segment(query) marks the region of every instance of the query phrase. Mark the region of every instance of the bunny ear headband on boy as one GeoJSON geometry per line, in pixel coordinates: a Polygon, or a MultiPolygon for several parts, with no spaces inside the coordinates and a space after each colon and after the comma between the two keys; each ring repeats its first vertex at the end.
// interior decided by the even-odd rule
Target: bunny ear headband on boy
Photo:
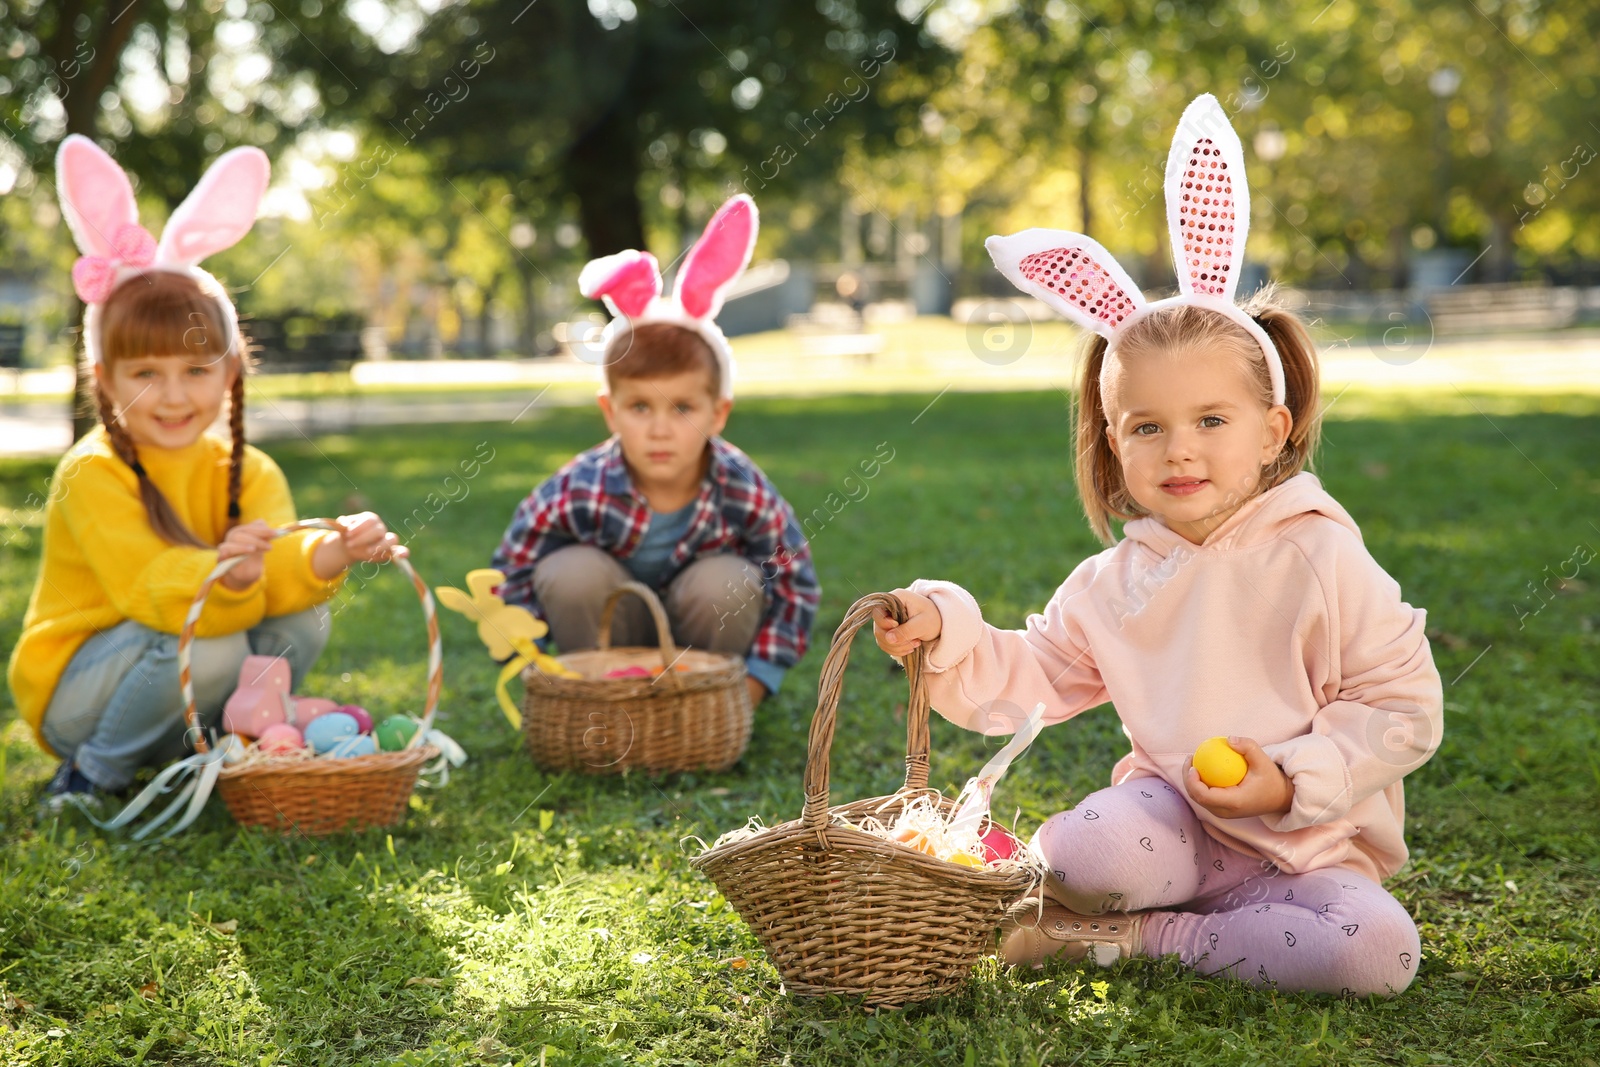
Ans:
{"type": "Polygon", "coordinates": [[[1281,357],[1263,327],[1234,303],[1251,211],[1241,143],[1218,101],[1209,93],[1194,99],[1181,116],[1167,161],[1164,183],[1169,230],[1181,293],[1149,304],[1125,271],[1102,246],[1084,234],[1058,230],[1031,229],[1007,236],[991,236],[985,243],[996,266],[1017,288],[1043,301],[1071,321],[1109,339],[1111,349],[1130,325],[1160,308],[1187,304],[1216,311],[1239,325],[1258,342],[1266,356],[1275,404],[1284,404],[1285,388],[1281,357]]]}
{"type": "MultiPolygon", "coordinates": [[[[57,153],[57,191],[65,218],[82,255],[71,270],[75,290],[86,305],[84,332],[86,350],[92,363],[101,362],[100,310],[120,283],[149,271],[162,270],[189,275],[221,292],[221,286],[196,264],[208,256],[231,247],[252,228],[271,170],[265,153],[254,147],[238,147],[218,158],[168,220],[159,242],[139,223],[137,206],[129,177],[108,154],[88,138],[75,134],[64,139],[57,153]]],[[[237,337],[237,312],[225,295],[221,300],[231,337],[237,337]]]]}
{"type": "Polygon", "coordinates": [[[665,296],[657,259],[647,251],[628,250],[590,261],[579,275],[579,289],[585,297],[602,299],[615,316],[602,335],[604,350],[609,352],[616,338],[645,323],[669,323],[689,329],[708,342],[719,364],[723,399],[733,398],[733,367],[731,347],[714,320],[732,285],[749,263],[758,230],[758,213],[751,197],[741,193],[720,206],[685,259],[671,297],[665,296]]]}

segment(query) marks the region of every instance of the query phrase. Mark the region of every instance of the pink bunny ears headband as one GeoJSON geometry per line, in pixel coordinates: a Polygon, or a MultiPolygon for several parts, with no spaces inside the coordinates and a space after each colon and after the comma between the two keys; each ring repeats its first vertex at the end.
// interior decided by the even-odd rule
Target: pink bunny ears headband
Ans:
{"type": "Polygon", "coordinates": [[[1215,97],[1207,93],[1193,100],[1181,117],[1167,161],[1165,183],[1168,224],[1181,294],[1148,304],[1127,273],[1103,247],[1086,235],[1062,230],[1030,229],[1013,235],[988,237],[986,245],[996,266],[1018,289],[1040,299],[1071,321],[1109,339],[1112,348],[1130,325],[1159,308],[1186,304],[1214,310],[1240,325],[1258,342],[1266,356],[1275,404],[1284,404],[1285,388],[1281,357],[1263,327],[1233,302],[1244,254],[1250,209],[1241,142],[1215,97]]]}
{"type": "Polygon", "coordinates": [[[742,193],[725,202],[712,217],[699,240],[689,252],[678,275],[673,296],[665,297],[657,259],[647,251],[629,250],[590,261],[579,275],[579,289],[585,297],[602,299],[615,316],[602,334],[606,352],[616,337],[642,324],[671,323],[691,330],[708,342],[719,363],[722,397],[730,400],[733,394],[733,364],[730,344],[714,321],[732,285],[749,263],[758,230],[758,214],[752,198],[742,193]]]}
{"type": "MultiPolygon", "coordinates": [[[[206,257],[231,247],[251,229],[271,173],[267,157],[259,148],[236,147],[218,159],[169,218],[159,242],[140,224],[133,189],[125,172],[106,152],[86,137],[72,134],[63,141],[57,153],[57,187],[63,214],[82,254],[71,271],[75,290],[85,304],[85,345],[91,362],[100,363],[102,350],[99,317],[101,307],[120,283],[148,271],[163,270],[188,274],[221,292],[221,286],[196,264],[206,257]]],[[[237,314],[230,300],[221,299],[231,337],[237,337],[237,314]]]]}

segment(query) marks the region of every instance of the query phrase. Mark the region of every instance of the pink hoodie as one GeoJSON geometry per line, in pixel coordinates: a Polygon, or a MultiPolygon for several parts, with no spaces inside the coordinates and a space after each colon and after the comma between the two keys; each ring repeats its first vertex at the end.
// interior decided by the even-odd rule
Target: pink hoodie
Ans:
{"type": "Polygon", "coordinates": [[[1035,703],[1046,703],[1045,723],[1060,722],[1111,699],[1133,748],[1112,771],[1112,784],[1141,777],[1161,777],[1186,797],[1182,766],[1202,740],[1218,735],[1253,736],[1294,782],[1294,805],[1285,815],[1223,820],[1191,804],[1214,838],[1293,874],[1342,864],[1379,881],[1397,872],[1406,859],[1402,777],[1429,759],[1442,737],[1442,687],[1424,631],[1425,612],[1402,602],[1400,587],[1365,550],[1357,524],[1307,471],[1248,501],[1197,546],[1152,517],[1129,521],[1120,543],[1082,562],[1023,631],[987,626],[973,596],[952,583],[919,579],[909,588],[932,599],[943,617],[942,636],[928,647],[930,696],[935,710],[955,724],[987,734],[1011,734],[1035,703]]]}

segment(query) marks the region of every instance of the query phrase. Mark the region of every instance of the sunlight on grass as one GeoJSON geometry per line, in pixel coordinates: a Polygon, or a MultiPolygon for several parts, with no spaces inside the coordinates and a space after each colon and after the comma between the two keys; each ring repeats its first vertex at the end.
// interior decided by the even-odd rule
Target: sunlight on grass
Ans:
{"type": "MultiPolygon", "coordinates": [[[[936,395],[926,378],[920,394],[742,400],[727,435],[764,467],[800,514],[810,514],[885,439],[897,450],[866,496],[833,516],[811,539],[824,593],[811,652],[759,712],[747,757],[728,773],[598,778],[538,770],[493,701],[494,670],[467,619],[441,617],[446,669],[440,723],[471,755],[445,788],[418,790],[400,827],[310,841],[237,828],[217,801],[172,842],[139,845],[34,807],[53,766],[4,698],[0,759],[0,1061],[71,1066],[134,1063],[290,1065],[651,1064],[1200,1064],[1557,1064],[1598,1067],[1600,883],[1600,582],[1589,568],[1520,627],[1512,605],[1579,541],[1598,547],[1600,400],[1593,396],[1392,395],[1353,387],[1332,406],[1318,476],[1361,526],[1369,550],[1421,608],[1446,692],[1446,735],[1438,755],[1405,783],[1411,864],[1389,886],[1420,925],[1425,955],[1416,985],[1396,1001],[1336,1001],[1198,978],[1173,960],[1131,960],[1104,971],[1065,962],[1018,974],[987,960],[955,995],[901,1012],[866,1013],[842,1001],[790,997],[754,935],[686,861],[686,851],[757,814],[771,825],[800,813],[805,744],[826,639],[856,596],[928,575],[961,581],[997,626],[1020,626],[1096,546],[1073,496],[1066,398],[1055,392],[936,395]]],[[[429,585],[452,584],[488,560],[515,506],[542,477],[606,433],[590,407],[553,410],[492,438],[497,456],[413,538],[416,568],[429,585]]],[[[304,513],[335,512],[354,491],[383,516],[406,516],[489,432],[484,426],[425,426],[271,444],[304,513]]],[[[351,589],[305,692],[353,700],[383,714],[420,705],[425,641],[414,594],[387,571],[351,589]]],[[[830,770],[836,800],[891,792],[903,777],[905,678],[861,636],[850,665],[830,770]]],[[[1127,745],[1112,709],[1102,706],[1044,734],[1006,778],[995,807],[1024,832],[1099,786],[1127,745]]],[[[41,552],[37,525],[0,538],[0,635],[14,643],[41,552]]],[[[935,717],[929,781],[956,789],[995,745],[935,717]]],[[[52,464],[0,461],[0,507],[23,513],[52,464]]]]}

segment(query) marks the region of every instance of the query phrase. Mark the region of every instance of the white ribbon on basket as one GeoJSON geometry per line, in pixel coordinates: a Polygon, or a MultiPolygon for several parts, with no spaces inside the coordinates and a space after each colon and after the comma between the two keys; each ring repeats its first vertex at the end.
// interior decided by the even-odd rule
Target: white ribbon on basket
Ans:
{"type": "MultiPolygon", "coordinates": [[[[198,751],[162,770],[121,812],[109,819],[99,820],[87,799],[74,801],[77,808],[98,828],[117,831],[131,824],[159,798],[176,790],[178,795],[158,815],[131,836],[141,841],[183,809],[184,816],[160,836],[167,839],[193,824],[211,794],[225,764],[242,755],[236,738],[229,746],[209,748],[197,721],[190,670],[189,644],[213,583],[248,557],[239,556],[220,561],[204,581],[186,617],[179,639],[178,662],[186,717],[198,751]]],[[[429,634],[429,679],[424,716],[412,719],[418,727],[404,748],[409,749],[431,744],[440,750],[441,756],[418,773],[438,777],[437,786],[447,785],[450,767],[463,765],[468,756],[458,743],[431,726],[442,681],[442,653],[433,597],[403,555],[391,558],[404,572],[420,596],[429,634]]],[[[306,519],[276,529],[279,535],[306,529],[340,530],[325,519],[306,519]]]]}
{"type": "Polygon", "coordinates": [[[994,786],[1016,757],[1031,744],[1043,727],[1042,721],[1046,706],[1041,702],[1035,707],[1010,741],[983,766],[978,775],[968,780],[955,802],[953,815],[948,824],[948,831],[952,838],[961,833],[971,833],[974,837],[984,818],[989,815],[994,786]]]}

